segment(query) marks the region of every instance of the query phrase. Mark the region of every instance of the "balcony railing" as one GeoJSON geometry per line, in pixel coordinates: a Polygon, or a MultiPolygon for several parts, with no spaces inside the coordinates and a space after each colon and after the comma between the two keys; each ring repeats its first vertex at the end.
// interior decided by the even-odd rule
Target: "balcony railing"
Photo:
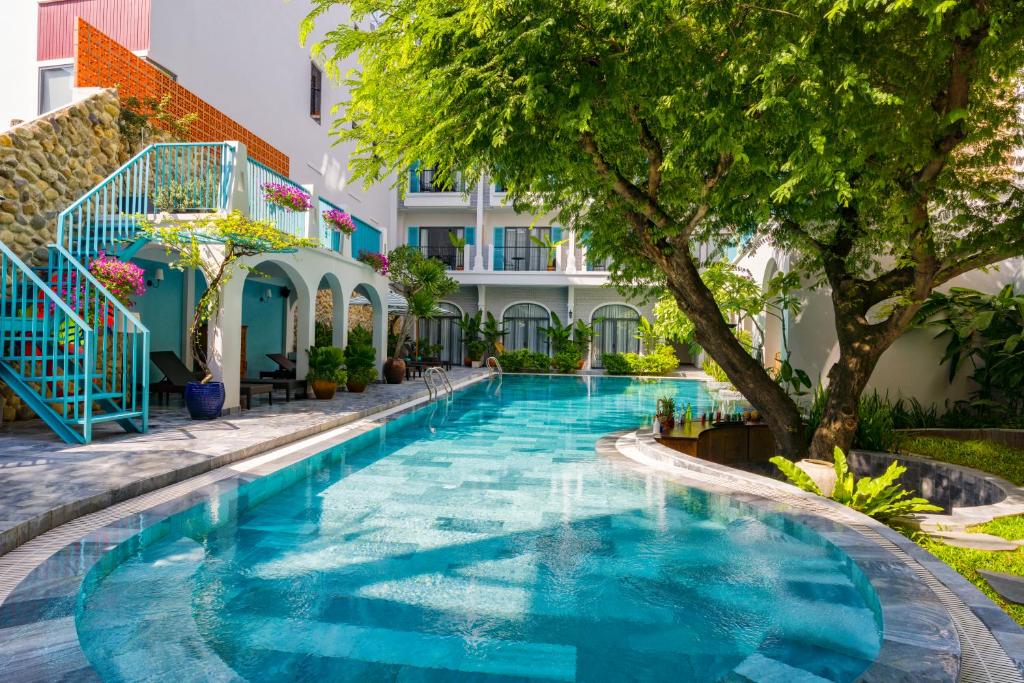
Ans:
{"type": "Polygon", "coordinates": [[[420,246],[419,248],[424,257],[436,259],[444,263],[448,270],[465,270],[465,249],[461,247],[449,246],[420,246]]]}
{"type": "Polygon", "coordinates": [[[542,271],[555,270],[557,266],[555,254],[548,247],[534,246],[514,246],[494,247],[495,270],[514,271],[542,271]]]}
{"type": "Polygon", "coordinates": [[[457,174],[454,179],[450,178],[443,182],[440,180],[438,169],[434,168],[423,168],[413,172],[411,192],[428,193],[438,193],[465,192],[465,184],[462,179],[461,174],[457,174]]]}

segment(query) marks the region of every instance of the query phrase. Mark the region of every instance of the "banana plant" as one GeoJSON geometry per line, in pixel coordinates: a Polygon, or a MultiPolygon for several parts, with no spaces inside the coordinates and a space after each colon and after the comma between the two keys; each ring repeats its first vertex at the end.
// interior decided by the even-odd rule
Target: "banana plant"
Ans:
{"type": "Polygon", "coordinates": [[[662,336],[659,329],[650,320],[645,317],[641,316],[638,323],[636,338],[641,341],[645,355],[652,353],[660,346],[662,340],[662,336]]]}
{"type": "Polygon", "coordinates": [[[568,239],[563,239],[553,243],[549,235],[530,235],[531,242],[538,246],[548,250],[548,260],[547,267],[550,269],[554,267],[556,259],[557,250],[563,245],[568,243],[568,239]]]}

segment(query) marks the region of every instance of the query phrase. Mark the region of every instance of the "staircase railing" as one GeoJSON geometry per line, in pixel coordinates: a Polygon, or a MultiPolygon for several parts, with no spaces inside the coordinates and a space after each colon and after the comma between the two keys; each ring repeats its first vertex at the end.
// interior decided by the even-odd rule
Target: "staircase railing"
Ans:
{"type": "Polygon", "coordinates": [[[264,184],[271,183],[286,185],[308,194],[304,188],[290,179],[250,157],[249,156],[246,168],[250,217],[259,220],[272,220],[279,231],[298,237],[305,237],[306,212],[290,211],[270,203],[265,197],[264,184]]]}
{"type": "Polygon", "coordinates": [[[140,216],[154,216],[157,212],[178,213],[209,213],[227,209],[231,187],[231,177],[236,157],[234,144],[229,142],[213,143],[160,143],[149,146],[58,215],[57,243],[75,256],[85,259],[102,251],[112,251],[120,244],[135,241],[140,216]]]}
{"type": "Polygon", "coordinates": [[[95,356],[96,338],[94,330],[66,301],[76,299],[73,295],[58,293],[42,280],[5,245],[0,243],[0,358],[0,377],[13,386],[35,412],[66,441],[87,442],[90,438],[94,380],[94,363],[89,361],[95,356]]]}
{"type": "Polygon", "coordinates": [[[145,432],[148,426],[150,332],[137,317],[90,273],[87,268],[60,245],[51,245],[49,267],[50,284],[70,292],[71,296],[65,299],[77,316],[91,324],[95,341],[93,345],[92,382],[106,412],[112,415],[118,414],[133,422],[135,429],[145,432]]]}

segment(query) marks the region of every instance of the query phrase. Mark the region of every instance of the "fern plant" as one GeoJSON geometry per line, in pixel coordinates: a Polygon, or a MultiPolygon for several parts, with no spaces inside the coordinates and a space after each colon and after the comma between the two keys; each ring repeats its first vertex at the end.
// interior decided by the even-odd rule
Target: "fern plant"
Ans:
{"type": "MultiPolygon", "coordinates": [[[[849,469],[845,454],[838,446],[834,450],[836,484],[827,497],[857,511],[884,522],[908,514],[924,512],[939,512],[943,509],[920,497],[913,497],[912,493],[899,484],[898,480],[907,469],[894,460],[880,477],[863,477],[857,480],[849,469]]],[[[794,463],[780,456],[775,456],[770,460],[798,488],[819,495],[825,495],[814,481],[794,463]]]]}

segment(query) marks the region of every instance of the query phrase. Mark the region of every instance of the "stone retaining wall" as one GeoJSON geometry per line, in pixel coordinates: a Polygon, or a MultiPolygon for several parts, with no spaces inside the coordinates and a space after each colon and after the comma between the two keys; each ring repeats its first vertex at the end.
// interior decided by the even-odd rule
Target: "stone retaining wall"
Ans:
{"type": "Polygon", "coordinates": [[[104,90],[86,99],[0,133],[0,225],[0,239],[21,257],[36,261],[45,260],[45,246],[55,241],[57,217],[60,212],[108,176],[123,163],[123,149],[118,124],[121,108],[116,90],[104,90]]]}
{"type": "Polygon", "coordinates": [[[900,434],[911,436],[949,438],[961,440],[979,440],[996,442],[1007,446],[1024,450],[1024,430],[1018,429],[987,428],[967,429],[934,428],[914,429],[898,430],[900,434]]]}

